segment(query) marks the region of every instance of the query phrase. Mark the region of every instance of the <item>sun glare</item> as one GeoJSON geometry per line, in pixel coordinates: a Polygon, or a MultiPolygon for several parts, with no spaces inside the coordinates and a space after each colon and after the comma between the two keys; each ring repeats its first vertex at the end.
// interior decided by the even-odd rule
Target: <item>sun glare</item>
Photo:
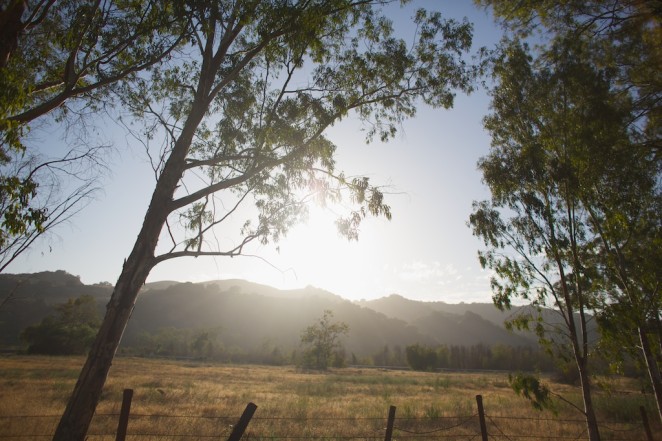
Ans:
{"type": "Polygon", "coordinates": [[[316,206],[311,206],[307,222],[297,225],[288,235],[280,247],[282,257],[291,264],[299,284],[303,283],[318,286],[331,286],[330,282],[339,277],[344,277],[348,274],[344,269],[349,265],[353,264],[357,258],[355,251],[358,246],[357,242],[350,242],[339,234],[335,222],[338,217],[337,212],[330,208],[323,208],[316,206]]]}

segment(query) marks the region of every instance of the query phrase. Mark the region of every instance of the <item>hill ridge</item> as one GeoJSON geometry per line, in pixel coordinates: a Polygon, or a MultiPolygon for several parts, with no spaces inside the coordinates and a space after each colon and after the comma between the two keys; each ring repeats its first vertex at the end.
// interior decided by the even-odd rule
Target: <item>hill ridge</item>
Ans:
{"type": "MultiPolygon", "coordinates": [[[[534,339],[508,332],[497,318],[501,313],[493,306],[486,304],[453,304],[412,300],[396,294],[370,301],[351,301],[331,292],[313,286],[284,290],[240,279],[220,279],[202,282],[159,281],[146,284],[138,300],[123,339],[122,346],[139,345],[143,336],[173,329],[195,331],[203,329],[216,330],[223,345],[248,351],[268,345],[293,349],[298,347],[301,332],[327,309],[334,311],[336,320],[346,322],[350,327],[350,335],[344,340],[348,353],[368,356],[387,347],[400,348],[416,343],[430,346],[449,345],[501,344],[515,346],[534,346],[534,339]],[[498,313],[485,317],[488,305],[498,313]]],[[[18,335],[26,326],[40,322],[47,315],[53,313],[54,306],[72,297],[88,294],[94,296],[101,313],[113,290],[109,284],[84,285],[78,278],[63,271],[13,275],[0,273],[0,295],[16,289],[16,299],[6,310],[0,310],[0,345],[19,345],[18,335]],[[16,288],[17,279],[23,282],[16,288]]]]}

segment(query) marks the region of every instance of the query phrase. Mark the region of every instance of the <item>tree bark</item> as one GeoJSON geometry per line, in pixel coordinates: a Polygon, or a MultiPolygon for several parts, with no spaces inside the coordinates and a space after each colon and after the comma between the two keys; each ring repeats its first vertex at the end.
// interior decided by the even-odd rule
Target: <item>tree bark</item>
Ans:
{"type": "Polygon", "coordinates": [[[166,206],[163,196],[155,191],[151,204],[133,249],[123,268],[107,307],[104,319],[53,438],[54,441],[84,441],[120,340],[133,310],[138,294],[154,264],[154,252],[161,229],[165,220],[163,209],[153,209],[159,205],[166,206]]]}
{"type": "Polygon", "coordinates": [[[163,172],[159,177],[140,231],[131,253],[125,263],[107,307],[105,316],[53,438],[53,441],[84,441],[114,357],[123,333],[133,310],[139,291],[144,284],[149,273],[156,263],[154,255],[160,233],[171,210],[171,201],[185,168],[185,159],[190,147],[195,131],[203,117],[206,106],[200,94],[194,101],[190,115],[166,163],[163,172]]]}
{"type": "Polygon", "coordinates": [[[566,289],[564,293],[568,317],[567,317],[573,351],[573,353],[579,374],[587,429],[590,441],[600,441],[600,435],[592,399],[590,378],[588,370],[588,345],[586,319],[583,313],[583,307],[580,302],[579,311],[580,326],[578,330],[575,320],[575,314],[572,299],[569,295],[566,289]],[[580,345],[580,331],[582,343],[580,345]]]}
{"type": "Polygon", "coordinates": [[[658,365],[650,346],[650,341],[644,327],[640,326],[638,328],[638,332],[642,349],[647,368],[651,381],[658,410],[658,416],[662,422],[662,376],[658,365]]]}
{"type": "Polygon", "coordinates": [[[578,361],[578,367],[582,392],[583,401],[588,433],[590,441],[600,441],[600,435],[594,408],[592,400],[590,379],[587,367],[587,360],[585,359],[578,361]]]}

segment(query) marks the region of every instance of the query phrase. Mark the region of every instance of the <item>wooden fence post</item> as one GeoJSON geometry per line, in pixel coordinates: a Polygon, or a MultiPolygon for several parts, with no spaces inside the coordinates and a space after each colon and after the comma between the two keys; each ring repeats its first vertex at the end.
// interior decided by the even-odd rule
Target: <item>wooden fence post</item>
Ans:
{"type": "Polygon", "coordinates": [[[249,402],[244,411],[238,422],[234,427],[227,441],[239,441],[243,435],[247,427],[257,408],[256,404],[249,402]]]}
{"type": "Polygon", "coordinates": [[[385,436],[385,441],[391,441],[392,439],[392,435],[394,424],[396,410],[396,406],[390,406],[389,411],[385,436]]]}
{"type": "Polygon", "coordinates": [[[124,389],[123,393],[123,397],[119,420],[116,435],[116,441],[125,441],[126,437],[129,418],[131,403],[132,402],[133,390],[131,389],[124,389]]]}
{"type": "Polygon", "coordinates": [[[648,441],[654,441],[651,429],[648,420],[646,411],[643,405],[639,407],[642,419],[642,420],[648,441]]]}
{"type": "Polygon", "coordinates": [[[488,441],[488,437],[487,432],[483,404],[481,395],[476,395],[476,398],[478,410],[478,415],[479,419],[482,438],[482,441],[488,441]]]}

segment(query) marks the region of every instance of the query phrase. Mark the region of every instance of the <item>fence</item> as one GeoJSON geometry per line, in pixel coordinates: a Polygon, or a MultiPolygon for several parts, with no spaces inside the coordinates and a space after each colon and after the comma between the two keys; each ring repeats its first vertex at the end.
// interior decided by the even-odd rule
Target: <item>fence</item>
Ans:
{"type": "MultiPolygon", "coordinates": [[[[131,413],[132,389],[125,389],[121,410],[119,414],[96,414],[86,440],[92,441],[155,441],[238,440],[269,441],[283,440],[344,441],[348,440],[383,441],[411,440],[418,441],[447,440],[475,440],[479,441],[496,440],[516,441],[550,440],[578,440],[587,438],[584,420],[563,420],[548,418],[500,417],[485,412],[481,395],[476,395],[476,414],[463,416],[450,416],[430,415],[426,418],[396,417],[397,407],[390,406],[387,419],[358,417],[340,418],[308,418],[295,415],[288,417],[254,417],[257,407],[254,403],[249,403],[240,418],[225,416],[151,415],[131,413]]],[[[46,440],[52,437],[59,417],[54,415],[0,416],[0,440],[22,441],[27,439],[46,440]]],[[[601,438],[606,441],[655,441],[645,411],[641,407],[642,423],[612,426],[600,423],[601,438]]]]}

